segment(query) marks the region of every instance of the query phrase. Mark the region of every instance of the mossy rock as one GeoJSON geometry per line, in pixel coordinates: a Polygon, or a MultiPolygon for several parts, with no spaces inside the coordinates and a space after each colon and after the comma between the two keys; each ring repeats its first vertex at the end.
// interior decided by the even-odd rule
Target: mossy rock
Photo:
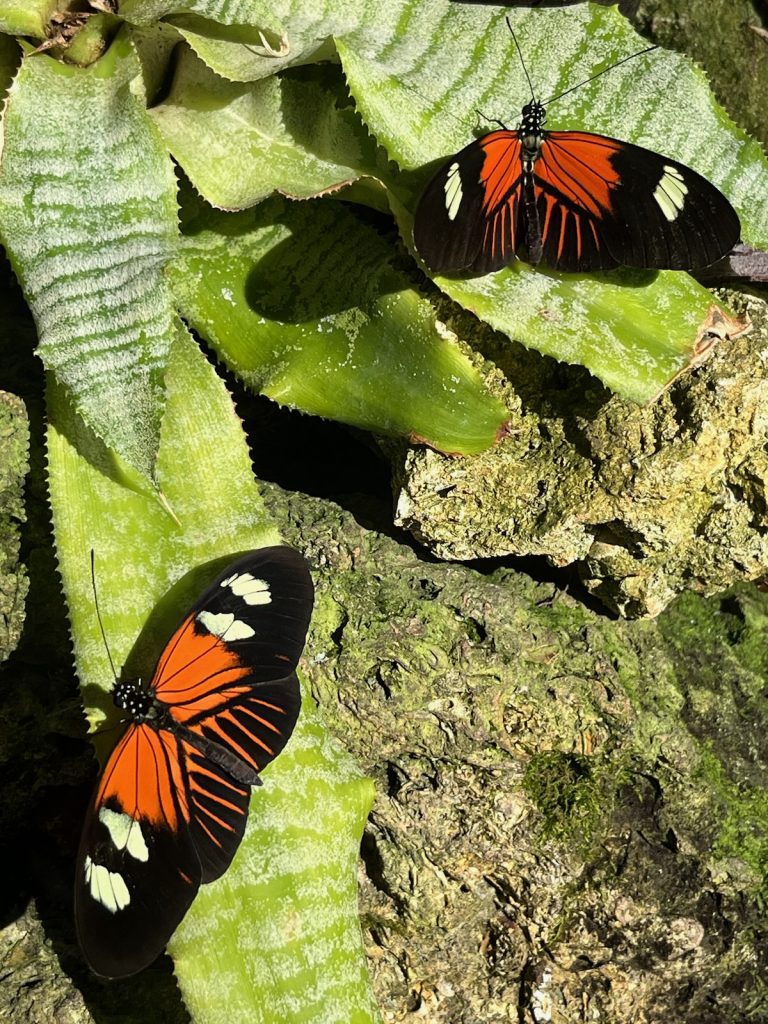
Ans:
{"type": "Polygon", "coordinates": [[[306,545],[318,570],[318,607],[308,646],[312,689],[331,726],[377,784],[377,799],[363,845],[362,911],[375,985],[386,1021],[404,1020],[417,1013],[436,1023],[517,1021],[521,1011],[561,1024],[590,1020],[622,1024],[669,1019],[707,1024],[765,1020],[768,1015],[764,913],[768,823],[765,677],[768,594],[745,585],[712,599],[689,593],[679,598],[655,621],[619,622],[588,608],[556,587],[502,568],[486,576],[463,566],[424,563],[412,550],[361,526],[334,505],[273,490],[269,503],[287,539],[306,545]]]}

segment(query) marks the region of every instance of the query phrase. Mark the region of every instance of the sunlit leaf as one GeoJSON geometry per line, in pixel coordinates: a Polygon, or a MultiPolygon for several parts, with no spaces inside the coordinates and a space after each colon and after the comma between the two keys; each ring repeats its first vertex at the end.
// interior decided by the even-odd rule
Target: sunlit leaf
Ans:
{"type": "Polygon", "coordinates": [[[286,405],[383,433],[411,435],[445,451],[471,453],[492,445],[506,417],[504,406],[486,391],[477,371],[458,347],[438,332],[431,304],[419,296],[406,277],[391,266],[391,246],[340,204],[325,202],[294,204],[276,198],[245,214],[221,214],[201,204],[186,224],[187,239],[181,254],[169,271],[182,314],[251,387],[286,405]]]}
{"type": "MultiPolygon", "coordinates": [[[[117,717],[108,695],[113,680],[98,625],[91,588],[90,550],[94,548],[99,604],[114,660],[146,678],[164,640],[200,586],[200,567],[214,559],[278,541],[254,480],[244,434],[224,385],[191,339],[181,332],[173,346],[168,371],[168,394],[156,475],[165,503],[133,486],[135,473],[107,450],[78,417],[62,388],[52,381],[49,393],[49,436],[50,494],[59,564],[69,611],[77,669],[93,722],[117,717]]],[[[283,1024],[286,1020],[370,1024],[377,1019],[366,973],[356,906],[356,854],[373,787],[330,739],[308,698],[288,748],[265,773],[263,786],[254,790],[248,832],[229,871],[217,881],[204,887],[170,944],[184,1001],[198,1024],[225,1024],[243,1019],[256,1024],[283,1024]],[[326,997],[332,1011],[317,1002],[326,997]]],[[[102,756],[116,735],[112,729],[98,736],[102,756]]]]}
{"type": "Polygon", "coordinates": [[[179,55],[170,95],[151,112],[171,151],[201,195],[218,208],[241,209],[253,205],[275,191],[303,199],[343,185],[376,168],[375,144],[349,105],[342,78],[334,69],[318,66],[248,84],[230,83],[209,70],[189,49],[179,55]]]}
{"type": "Polygon", "coordinates": [[[92,429],[146,477],[152,476],[163,403],[163,378],[168,349],[176,331],[175,314],[161,269],[177,243],[175,183],[171,162],[143,106],[138,61],[126,37],[120,37],[99,62],[86,69],[60,63],[45,54],[26,57],[12,86],[3,122],[4,137],[0,170],[0,233],[36,321],[40,339],[39,354],[61,382],[92,429]]]}

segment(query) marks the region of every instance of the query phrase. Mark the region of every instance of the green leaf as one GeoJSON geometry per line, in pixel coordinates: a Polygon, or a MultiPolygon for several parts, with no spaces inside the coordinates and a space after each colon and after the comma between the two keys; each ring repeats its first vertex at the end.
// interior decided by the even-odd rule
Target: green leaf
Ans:
{"type": "MultiPolygon", "coordinates": [[[[308,53],[296,55],[295,41],[290,46],[277,24],[269,25],[265,19],[257,24],[224,26],[200,17],[183,15],[171,18],[171,23],[205,64],[219,75],[233,82],[250,82],[267,78],[288,66],[315,60],[325,48],[325,42],[313,40],[308,53]]],[[[333,56],[332,48],[324,56],[333,56]]]]}
{"type": "Polygon", "coordinates": [[[255,81],[274,74],[284,68],[318,61],[336,59],[332,39],[354,30],[366,10],[371,11],[363,0],[307,0],[300,12],[283,3],[282,8],[291,18],[290,32],[286,31],[280,18],[280,5],[256,1],[249,4],[247,11],[239,12],[233,24],[211,13],[213,4],[187,4],[186,9],[197,13],[175,15],[170,20],[205,63],[221,76],[238,82],[255,81]]]}
{"type": "MultiPolygon", "coordinates": [[[[215,559],[278,541],[253,477],[243,431],[223,383],[187,334],[180,333],[171,350],[157,479],[166,503],[164,508],[149,489],[142,493],[134,487],[135,472],[107,449],[77,415],[61,386],[51,379],[48,399],[50,494],[60,571],[69,609],[77,668],[93,724],[118,718],[107,694],[113,681],[95,613],[90,574],[90,549],[94,548],[99,604],[114,659],[146,679],[165,640],[201,584],[201,566],[215,559]]],[[[308,698],[286,752],[265,772],[264,786],[254,790],[249,828],[231,868],[221,879],[203,888],[170,945],[181,990],[197,1024],[247,1020],[257,1024],[283,1024],[286,1020],[369,1024],[377,1018],[367,978],[356,905],[355,857],[373,788],[327,734],[308,698]],[[317,1001],[327,994],[332,1010],[317,1001]]],[[[105,731],[97,738],[102,756],[115,731],[105,731]]]]}
{"type": "Polygon", "coordinates": [[[3,124],[4,134],[0,175],[0,233],[34,316],[40,338],[39,355],[66,388],[91,428],[147,478],[151,478],[158,441],[164,388],[163,378],[168,349],[178,327],[162,269],[177,241],[175,182],[171,162],[143,106],[138,61],[125,37],[119,37],[102,59],[86,69],[65,65],[43,54],[25,58],[10,91],[3,124]]]}
{"type": "Polygon", "coordinates": [[[59,6],[57,0],[0,0],[0,32],[21,36],[28,36],[42,40],[45,36],[45,27],[52,14],[56,12],[59,6]]]}
{"type": "Polygon", "coordinates": [[[350,107],[343,80],[336,69],[323,66],[302,69],[256,83],[238,84],[226,81],[211,71],[186,47],[180,54],[170,95],[151,112],[170,150],[200,194],[219,208],[240,209],[252,206],[276,190],[293,197],[303,198],[340,187],[376,167],[376,145],[350,107]]]}
{"type": "MultiPolygon", "coordinates": [[[[501,12],[487,7],[461,7],[443,0],[426,3],[391,4],[382,9],[377,34],[364,29],[337,43],[346,76],[362,116],[391,158],[410,173],[398,182],[405,205],[393,201],[404,238],[411,245],[411,210],[435,163],[472,141],[474,125],[492,127],[476,111],[517,124],[519,107],[531,95],[501,12]]],[[[436,279],[443,291],[493,326],[525,344],[564,361],[582,363],[616,391],[639,402],[651,399],[697,355],[698,331],[712,302],[711,294],[685,274],[623,271],[600,275],[561,274],[519,263],[481,279],[436,279]]],[[[721,187],[741,212],[744,237],[759,245],[768,242],[768,204],[754,203],[754,194],[768,194],[768,167],[758,145],[732,124],[712,98],[703,74],[683,56],[656,50],[619,67],[551,105],[548,128],[582,128],[626,139],[690,163],[721,187]]],[[[647,45],[616,11],[586,4],[564,10],[547,9],[514,12],[514,26],[538,94],[547,97],[577,84],[599,69],[647,45]]]]}
{"type": "Polygon", "coordinates": [[[203,887],[193,909],[175,935],[171,947],[185,1002],[196,1024],[231,1024],[232,1020],[260,1024],[284,1024],[296,1021],[320,1024],[373,1024],[380,1019],[369,986],[358,921],[356,867],[362,832],[373,801],[373,785],[328,736],[305,688],[301,719],[285,752],[264,774],[264,787],[254,795],[248,831],[234,868],[219,882],[203,887]],[[189,986],[182,977],[192,966],[200,983],[189,986]],[[223,998],[221,979],[225,979],[226,993],[223,998]]]}
{"type": "Polygon", "coordinates": [[[170,268],[170,278],[182,314],[249,386],[284,404],[379,432],[417,437],[446,452],[473,453],[493,444],[506,417],[505,407],[485,390],[477,371],[462,352],[437,329],[431,304],[419,297],[406,277],[390,265],[391,250],[386,241],[340,204],[323,201],[294,204],[275,198],[244,214],[222,214],[200,203],[197,213],[188,210],[186,245],[170,268]]]}

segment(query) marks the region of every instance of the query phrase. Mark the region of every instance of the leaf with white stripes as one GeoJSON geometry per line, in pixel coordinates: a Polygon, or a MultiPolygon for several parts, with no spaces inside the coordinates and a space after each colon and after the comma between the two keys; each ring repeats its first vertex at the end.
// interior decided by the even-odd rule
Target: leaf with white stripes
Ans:
{"type": "MultiPolygon", "coordinates": [[[[174,517],[152,496],[126,483],[125,464],[109,453],[73,410],[62,387],[52,381],[49,390],[48,460],[51,502],[59,567],[69,610],[75,658],[85,700],[94,724],[118,717],[109,693],[112,683],[109,660],[99,630],[91,587],[90,550],[94,549],[99,605],[116,665],[128,664],[127,675],[147,678],[164,641],[203,584],[193,571],[217,558],[280,542],[254,479],[244,432],[223,382],[188,334],[181,332],[171,348],[167,374],[167,397],[156,468],[157,480],[174,517]]],[[[196,1024],[285,1024],[288,1020],[316,1024],[373,1024],[378,1018],[367,975],[357,908],[356,854],[372,797],[372,784],[329,736],[308,696],[288,747],[264,773],[264,785],[254,789],[246,835],[229,870],[216,881],[203,887],[169,945],[183,998],[196,1024]]],[[[115,739],[114,728],[94,736],[102,759],[115,739]]]]}
{"type": "Polygon", "coordinates": [[[84,70],[43,55],[26,56],[11,87],[3,121],[3,146],[0,167],[0,234],[34,316],[40,338],[39,355],[67,391],[87,424],[145,478],[152,478],[164,398],[164,373],[169,347],[179,325],[161,269],[174,251],[177,237],[176,186],[171,161],[144,107],[139,60],[126,36],[121,35],[101,60],[84,70]]]}
{"type": "MultiPolygon", "coordinates": [[[[228,26],[223,39],[198,22],[194,48],[219,74],[245,77],[243,61],[254,60],[249,73],[255,79],[284,64],[315,59],[331,35],[357,112],[393,163],[353,164],[362,174],[377,175],[386,187],[405,243],[412,247],[412,209],[436,162],[461,149],[496,116],[515,126],[530,90],[499,6],[462,5],[445,0],[348,0],[269,0],[269,11],[283,25],[288,53],[278,59],[253,54],[237,26],[228,26]]],[[[657,394],[709,344],[711,293],[685,273],[617,270],[606,274],[563,274],[519,262],[483,279],[436,278],[441,289],[493,327],[554,358],[585,365],[614,390],[643,403],[657,394]]],[[[734,125],[717,105],[700,70],[685,56],[659,50],[621,65],[577,89],[549,107],[549,127],[592,130],[639,144],[688,163],[722,188],[741,214],[744,239],[756,245],[768,245],[768,203],[754,203],[754,196],[768,192],[768,165],[758,145],[734,125]]],[[[615,10],[586,4],[559,9],[514,10],[512,18],[538,94],[545,97],[565,90],[648,45],[615,10]]],[[[258,165],[279,169],[274,185],[304,196],[295,183],[302,173],[302,137],[306,158],[312,157],[313,123],[308,109],[306,124],[291,133],[293,148],[288,165],[282,136],[265,132],[270,112],[252,101],[257,91],[238,93],[237,113],[246,113],[237,135],[259,140],[258,165]]],[[[155,116],[172,124],[180,160],[209,198],[215,174],[210,147],[193,148],[207,114],[197,102],[173,119],[157,109],[155,116]]],[[[243,163],[242,152],[220,137],[215,148],[236,166],[243,163]]],[[[344,197],[381,206],[381,194],[370,188],[344,197]]],[[[181,6],[212,19],[214,4],[199,0],[181,6]]],[[[257,173],[249,167],[236,184],[252,179],[257,173]]],[[[249,6],[252,23],[263,4],[249,6]]],[[[180,110],[185,93],[182,86],[175,97],[180,110]]],[[[332,170],[323,185],[341,180],[332,170]]]]}

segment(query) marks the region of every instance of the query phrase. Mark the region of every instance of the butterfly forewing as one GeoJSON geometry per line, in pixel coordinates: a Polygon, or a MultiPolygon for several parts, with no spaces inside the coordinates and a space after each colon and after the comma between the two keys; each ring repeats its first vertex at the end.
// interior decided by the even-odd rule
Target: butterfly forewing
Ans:
{"type": "Polygon", "coordinates": [[[604,136],[581,132],[545,132],[541,156],[533,168],[545,263],[562,270],[608,269],[618,265],[664,269],[690,269],[706,266],[721,258],[737,241],[740,229],[737,215],[718,189],[692,169],[644,148],[604,136]]]}
{"type": "Polygon", "coordinates": [[[295,670],[302,650],[313,602],[312,582],[304,559],[290,548],[276,547],[252,552],[231,564],[202,595],[167,643],[147,691],[135,697],[130,683],[128,708],[136,715],[108,760],[85,823],[78,862],[76,910],[79,937],[85,957],[96,972],[113,978],[137,972],[157,956],[186,912],[201,882],[212,881],[227,869],[244,834],[252,785],[259,782],[259,772],[283,749],[297,721],[301,696],[295,670]]]}
{"type": "Polygon", "coordinates": [[[203,695],[210,689],[206,679],[223,675],[237,664],[246,665],[252,679],[271,680],[288,674],[297,664],[302,651],[311,612],[313,593],[312,583],[304,559],[290,548],[278,546],[259,550],[236,561],[204,592],[167,646],[161,658],[150,686],[165,703],[183,703],[195,689],[203,695]]]}
{"type": "Polygon", "coordinates": [[[460,271],[487,273],[500,268],[514,258],[519,186],[521,177],[520,144],[516,132],[498,131],[489,134],[469,145],[439,169],[425,189],[417,206],[414,223],[414,243],[420,255],[429,268],[436,273],[460,271]]]}

